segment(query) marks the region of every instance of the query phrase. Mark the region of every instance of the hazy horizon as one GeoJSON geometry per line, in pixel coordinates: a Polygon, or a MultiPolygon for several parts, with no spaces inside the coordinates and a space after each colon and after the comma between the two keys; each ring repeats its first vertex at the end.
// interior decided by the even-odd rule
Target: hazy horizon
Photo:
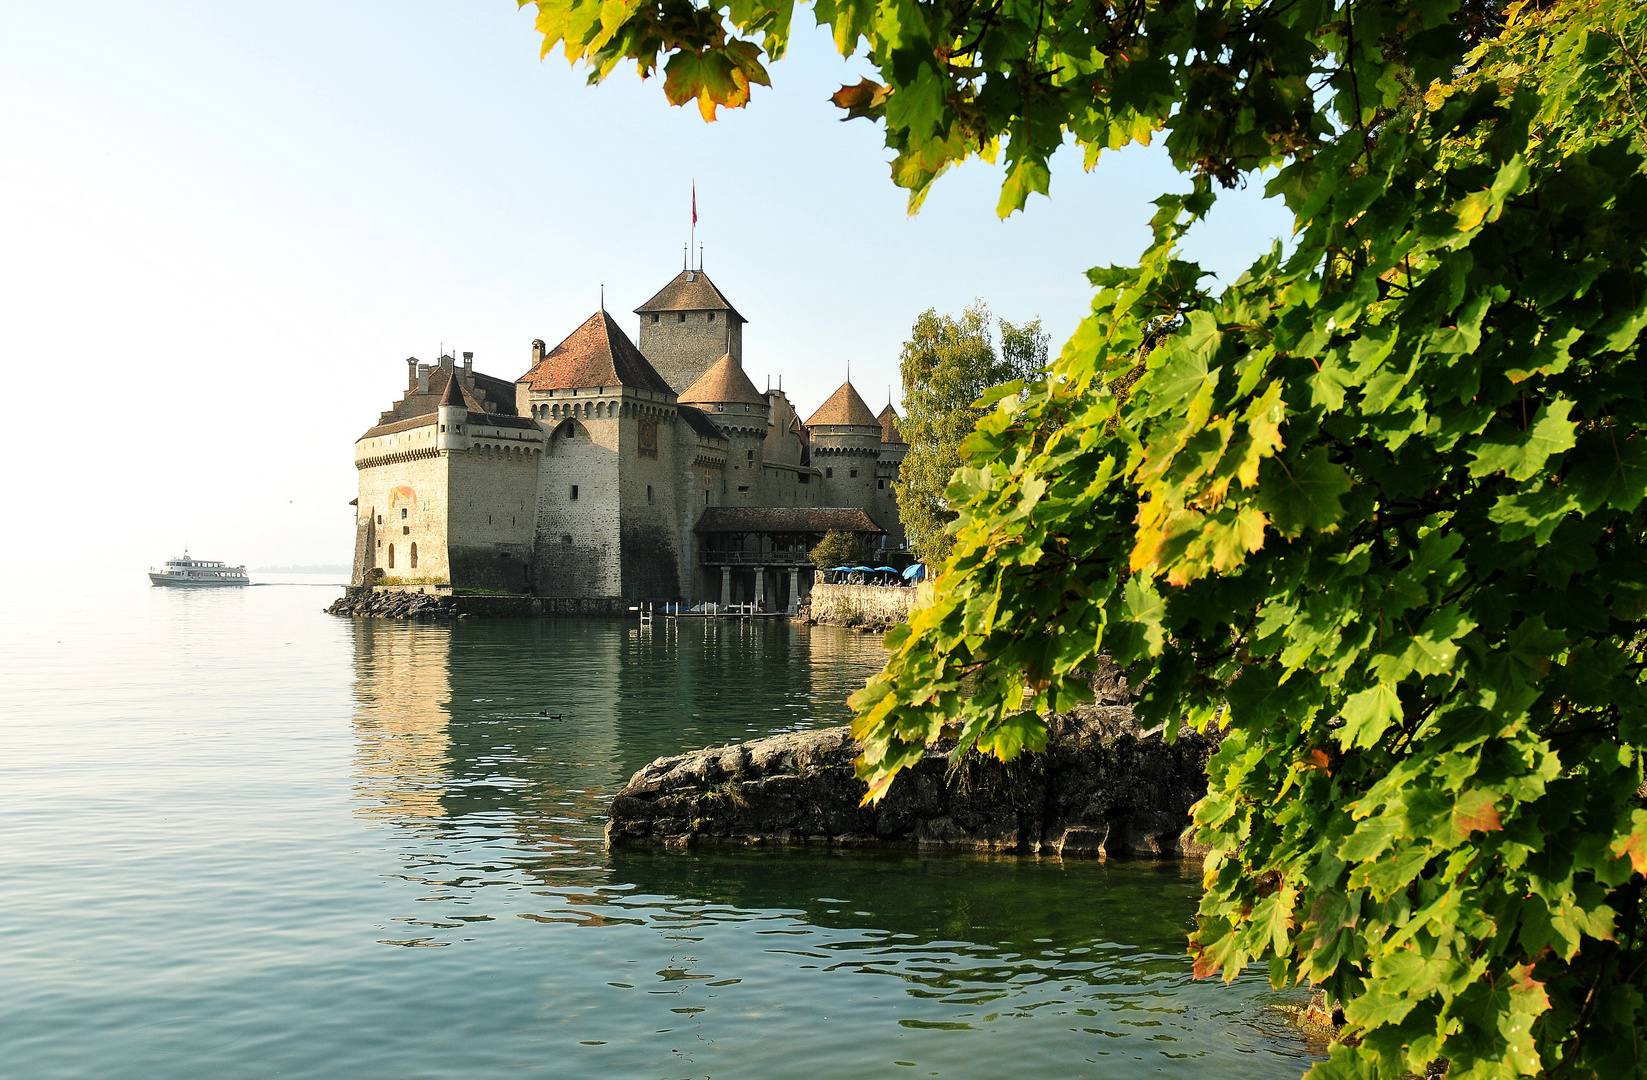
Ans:
{"type": "MultiPolygon", "coordinates": [[[[352,547],[353,442],[404,389],[406,357],[473,350],[477,369],[511,381],[527,368],[532,338],[558,343],[605,300],[632,336],[638,307],[680,269],[695,179],[706,270],[746,317],[745,370],[758,385],[781,382],[806,416],[846,377],[877,410],[896,389],[898,348],[921,310],[957,311],[978,296],[1015,323],[1041,316],[1057,349],[1091,305],[1086,268],[1136,260],[1158,192],[1186,187],[1155,148],[1110,155],[1089,175],[1070,151],[1056,159],[1052,194],[1003,224],[994,218],[1000,170],[976,163],[940,180],[919,217],[905,215],[905,193],[891,184],[879,127],[842,122],[826,96],[861,71],[836,57],[824,32],[801,33],[751,107],[711,125],[664,102],[660,83],[622,70],[596,89],[557,55],[541,61],[530,11],[497,4],[230,7],[186,3],[17,5],[0,14],[0,113],[16,164],[0,178],[0,234],[7,240],[0,315],[31,401],[22,418],[21,515],[6,539],[11,555],[126,576],[181,551],[247,565],[347,565],[352,547]]],[[[1290,222],[1255,189],[1234,193],[1192,240],[1189,252],[1229,282],[1290,222]]]]}

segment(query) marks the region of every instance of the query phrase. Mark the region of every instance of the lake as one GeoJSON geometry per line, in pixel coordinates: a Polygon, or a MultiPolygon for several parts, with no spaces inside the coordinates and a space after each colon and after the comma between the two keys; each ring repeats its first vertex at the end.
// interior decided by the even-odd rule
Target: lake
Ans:
{"type": "Polygon", "coordinates": [[[129,586],[67,594],[25,584],[0,617],[6,671],[0,694],[0,1075],[22,1077],[666,1078],[1003,1077],[1293,1078],[1309,1065],[1312,1049],[1271,1005],[1283,1000],[1255,970],[1232,985],[1192,980],[1183,942],[1200,892],[1196,868],[1164,863],[851,852],[608,853],[602,839],[607,803],[635,769],[661,754],[847,720],[844,698],[883,662],[879,636],[776,620],[637,626],[609,620],[470,620],[444,625],[338,619],[321,613],[338,590],[300,583],[206,592],[129,586]]]}

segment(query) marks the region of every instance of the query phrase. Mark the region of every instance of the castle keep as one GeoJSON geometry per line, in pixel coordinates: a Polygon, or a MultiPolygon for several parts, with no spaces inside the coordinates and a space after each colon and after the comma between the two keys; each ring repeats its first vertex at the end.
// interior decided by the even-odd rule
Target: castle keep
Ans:
{"type": "Polygon", "coordinates": [[[409,358],[405,393],[355,444],[359,485],[354,583],[452,586],[594,601],[761,602],[767,610],[791,610],[811,585],[810,548],[831,529],[866,534],[891,553],[905,546],[892,485],[906,450],[890,403],[877,417],[848,380],[805,421],[782,390],[759,390],[743,371],[743,318],[702,270],[685,270],[639,309],[638,347],[604,309],[596,313],[553,348],[534,340],[528,369],[512,383],[476,372],[469,352],[428,365],[409,358]]]}

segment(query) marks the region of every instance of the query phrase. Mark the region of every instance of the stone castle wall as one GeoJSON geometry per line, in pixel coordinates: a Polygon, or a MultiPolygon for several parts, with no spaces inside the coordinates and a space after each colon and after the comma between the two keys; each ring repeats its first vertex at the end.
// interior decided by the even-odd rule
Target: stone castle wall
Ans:
{"type": "Polygon", "coordinates": [[[909,613],[924,590],[918,587],[886,587],[821,583],[813,585],[810,596],[811,613],[814,621],[836,625],[888,626],[907,621],[909,613]]]}
{"type": "Polygon", "coordinates": [[[554,429],[542,465],[539,489],[534,573],[535,593],[545,597],[620,596],[622,587],[619,554],[620,513],[618,484],[619,422],[614,418],[570,420],[571,437],[565,422],[554,429]],[[571,488],[578,487],[577,499],[572,499],[571,488]]]}
{"type": "Polygon", "coordinates": [[[366,563],[391,578],[449,581],[448,542],[448,461],[433,450],[435,427],[431,425],[390,436],[398,441],[387,448],[411,455],[408,460],[391,460],[361,469],[357,513],[357,536],[369,520],[376,538],[366,563]],[[416,544],[416,567],[412,566],[412,545],[416,544]]]}
{"type": "Polygon", "coordinates": [[[675,508],[677,481],[675,462],[676,444],[671,430],[677,415],[672,407],[641,404],[619,420],[621,464],[618,490],[620,502],[621,597],[635,599],[681,596],[675,508]],[[654,425],[647,446],[643,447],[641,435],[645,424],[654,425]]]}
{"type": "Polygon", "coordinates": [[[450,520],[448,539],[452,584],[461,588],[478,588],[519,592],[528,591],[532,584],[531,569],[535,537],[541,455],[533,446],[478,440],[470,449],[452,454],[449,460],[450,520]]]}

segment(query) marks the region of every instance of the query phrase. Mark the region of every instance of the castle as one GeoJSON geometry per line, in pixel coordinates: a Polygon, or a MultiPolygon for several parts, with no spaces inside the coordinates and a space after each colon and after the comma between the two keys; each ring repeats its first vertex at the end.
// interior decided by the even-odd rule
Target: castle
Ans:
{"type": "Polygon", "coordinates": [[[891,404],[876,416],[848,380],[804,422],[783,390],[758,390],[742,368],[744,318],[701,269],[685,269],[636,312],[640,320],[637,347],[603,307],[552,349],[534,340],[529,369],[512,383],[474,371],[471,352],[425,364],[408,358],[406,391],[354,445],[359,481],[354,582],[502,591],[589,602],[590,611],[640,600],[722,604],[759,603],[767,610],[792,610],[811,587],[810,549],[828,530],[865,534],[890,557],[905,547],[893,487],[905,450],[891,404]]]}

